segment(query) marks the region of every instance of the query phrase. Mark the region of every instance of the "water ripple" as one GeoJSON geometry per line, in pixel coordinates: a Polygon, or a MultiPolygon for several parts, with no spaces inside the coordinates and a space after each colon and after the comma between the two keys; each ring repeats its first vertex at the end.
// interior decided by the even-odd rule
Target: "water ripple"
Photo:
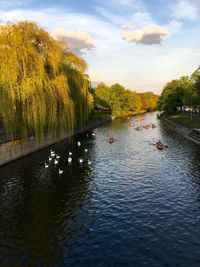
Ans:
{"type": "MultiPolygon", "coordinates": [[[[138,132],[128,126],[128,121],[124,119],[119,119],[95,129],[95,137],[88,132],[89,136],[82,134],[52,147],[61,157],[57,168],[52,163],[48,169],[44,169],[44,162],[48,160],[49,149],[43,150],[26,158],[1,168],[0,175],[0,266],[125,266],[183,266],[200,266],[200,227],[200,160],[199,156],[200,148],[190,142],[166,129],[161,122],[155,119],[155,114],[145,114],[144,118],[147,123],[151,122],[159,124],[157,128],[138,132]],[[168,144],[169,148],[163,151],[158,151],[152,144],[159,140],[168,144]],[[73,153],[73,162],[70,166],[67,162],[67,154],[70,149],[73,153]],[[108,135],[113,135],[119,140],[110,146],[108,142],[108,135]],[[81,166],[78,162],[78,157],[83,157],[84,162],[81,166]],[[58,175],[58,167],[64,170],[63,176],[58,175]],[[77,148],[77,139],[83,144],[81,148],[77,148]],[[84,153],[84,146],[89,149],[88,153],[84,153]],[[92,166],[87,164],[88,159],[92,161],[92,166]]],[[[133,117],[130,121],[134,122],[137,117],[133,117]]]]}

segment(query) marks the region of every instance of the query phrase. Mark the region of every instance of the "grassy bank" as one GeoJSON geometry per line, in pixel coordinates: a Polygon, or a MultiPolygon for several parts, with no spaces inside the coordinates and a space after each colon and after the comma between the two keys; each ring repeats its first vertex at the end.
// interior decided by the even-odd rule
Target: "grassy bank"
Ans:
{"type": "Polygon", "coordinates": [[[167,116],[171,119],[175,121],[179,122],[185,126],[189,128],[200,128],[200,115],[198,114],[193,114],[191,118],[191,114],[187,114],[187,113],[185,114],[174,114],[169,116],[167,116]]]}

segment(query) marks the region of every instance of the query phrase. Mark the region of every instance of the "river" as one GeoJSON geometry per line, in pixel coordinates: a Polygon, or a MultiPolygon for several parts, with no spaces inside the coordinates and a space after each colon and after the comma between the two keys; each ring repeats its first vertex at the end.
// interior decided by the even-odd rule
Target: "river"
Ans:
{"type": "MultiPolygon", "coordinates": [[[[143,114],[144,123],[156,123],[158,128],[138,131],[128,125],[129,121],[125,119],[118,119],[94,129],[95,136],[88,132],[76,136],[69,141],[64,141],[0,168],[0,266],[12,267],[53,266],[116,266],[166,266],[183,266],[187,267],[200,266],[200,148],[169,130],[156,117],[155,113],[143,114]],[[60,157],[58,164],[49,163],[48,158],[50,149],[54,150],[60,157]],[[162,151],[157,150],[152,144],[159,140],[168,144],[169,148],[162,151]],[[67,164],[68,150],[72,151],[73,164],[67,164]],[[108,138],[111,134],[118,140],[112,144],[108,144],[108,138]],[[81,165],[78,161],[79,157],[85,159],[81,165]],[[58,175],[58,168],[62,169],[64,174],[58,175]],[[77,147],[77,141],[81,141],[81,146],[77,147]],[[49,164],[48,168],[44,167],[45,162],[49,164]],[[91,165],[87,164],[90,159],[91,165]],[[87,148],[88,152],[83,151],[87,148]]],[[[141,115],[132,117],[130,122],[134,123],[141,115]]]]}

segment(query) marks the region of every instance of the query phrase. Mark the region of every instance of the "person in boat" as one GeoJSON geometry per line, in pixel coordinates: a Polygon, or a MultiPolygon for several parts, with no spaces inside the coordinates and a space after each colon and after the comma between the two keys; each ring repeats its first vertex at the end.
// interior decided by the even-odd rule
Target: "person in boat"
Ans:
{"type": "Polygon", "coordinates": [[[109,143],[111,143],[115,142],[115,139],[112,135],[109,139],[109,143]]]}
{"type": "Polygon", "coordinates": [[[162,150],[164,149],[164,146],[161,141],[157,141],[159,142],[156,142],[156,145],[157,149],[162,150]]]}
{"type": "Polygon", "coordinates": [[[158,149],[168,148],[168,146],[164,144],[159,140],[160,141],[156,142],[156,144],[154,145],[156,145],[158,149]]]}

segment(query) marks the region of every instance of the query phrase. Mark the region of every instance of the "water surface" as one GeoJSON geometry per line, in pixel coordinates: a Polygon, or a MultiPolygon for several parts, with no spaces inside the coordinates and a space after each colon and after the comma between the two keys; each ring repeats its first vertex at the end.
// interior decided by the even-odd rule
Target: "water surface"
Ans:
{"type": "MultiPolygon", "coordinates": [[[[128,125],[128,119],[119,119],[94,129],[96,135],[92,136],[90,132],[74,137],[70,142],[65,141],[8,165],[0,168],[0,266],[60,266],[173,266],[200,266],[200,148],[165,128],[160,121],[156,121],[156,113],[150,113],[143,116],[146,120],[142,123],[156,123],[159,127],[138,132],[128,125]],[[43,165],[48,159],[50,148],[61,156],[57,167],[52,162],[46,170],[43,165]],[[163,151],[158,151],[152,144],[159,140],[168,144],[169,148],[163,151]],[[67,159],[69,150],[73,151],[73,163],[69,166],[67,159]],[[119,140],[109,145],[108,138],[111,134],[119,140]],[[78,162],[78,158],[83,158],[84,162],[81,166],[78,162]],[[59,167],[64,171],[63,176],[58,174],[59,167]],[[77,141],[81,141],[82,145],[78,148],[77,141]],[[88,159],[92,161],[91,165],[87,164],[88,159]],[[84,148],[88,148],[88,152],[84,153],[84,148]]],[[[142,116],[134,116],[130,121],[135,124],[135,119],[142,116]]]]}

